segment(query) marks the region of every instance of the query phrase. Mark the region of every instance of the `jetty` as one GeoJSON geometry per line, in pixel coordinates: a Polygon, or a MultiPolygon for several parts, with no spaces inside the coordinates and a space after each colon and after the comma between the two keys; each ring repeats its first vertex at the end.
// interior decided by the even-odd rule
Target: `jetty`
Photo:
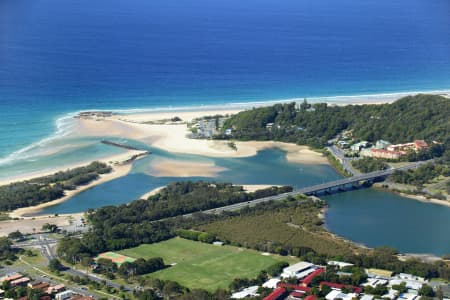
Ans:
{"type": "Polygon", "coordinates": [[[146,154],[150,154],[151,152],[144,149],[142,149],[132,146],[122,143],[115,142],[106,140],[102,140],[101,143],[104,144],[111,146],[112,146],[124,149],[131,150],[144,151],[148,153],[146,154]]]}

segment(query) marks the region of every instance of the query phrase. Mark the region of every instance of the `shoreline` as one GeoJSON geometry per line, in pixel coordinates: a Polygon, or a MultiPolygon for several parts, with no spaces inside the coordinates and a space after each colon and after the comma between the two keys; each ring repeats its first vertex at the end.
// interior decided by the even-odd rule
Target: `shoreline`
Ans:
{"type": "Polygon", "coordinates": [[[109,109],[103,108],[93,108],[77,110],[61,115],[55,117],[56,131],[45,138],[36,141],[20,149],[14,150],[5,156],[0,158],[0,164],[16,160],[17,157],[33,148],[33,146],[38,145],[42,146],[53,140],[74,132],[73,126],[63,126],[67,128],[62,128],[61,124],[69,122],[77,115],[81,112],[88,111],[108,111],[125,115],[141,113],[155,113],[153,114],[168,113],[172,114],[178,112],[195,111],[201,113],[207,111],[232,110],[241,110],[250,109],[256,107],[268,106],[279,103],[287,103],[295,101],[303,101],[305,98],[312,103],[326,102],[332,105],[342,105],[373,104],[390,103],[403,97],[412,95],[425,94],[441,95],[450,99],[450,86],[449,88],[386,92],[358,94],[336,95],[327,95],[315,96],[307,95],[296,97],[273,99],[269,99],[253,100],[251,99],[233,102],[224,100],[220,103],[207,104],[205,105],[197,103],[190,105],[182,105],[174,107],[168,106],[120,109],[116,108],[109,109]]]}
{"type": "Polygon", "coordinates": [[[422,195],[416,195],[410,194],[400,191],[394,190],[388,187],[383,187],[382,182],[373,185],[373,188],[382,191],[395,194],[411,200],[413,200],[428,204],[432,204],[450,207],[450,201],[437,199],[435,198],[427,198],[426,196],[422,195]]]}
{"type": "MultiPolygon", "coordinates": [[[[99,178],[85,185],[79,186],[74,190],[66,190],[64,196],[60,198],[33,206],[19,208],[8,213],[10,218],[15,219],[15,218],[22,219],[28,219],[40,217],[48,217],[52,215],[35,216],[36,213],[47,207],[53,206],[64,202],[76,195],[80,193],[96,186],[115,179],[125,176],[131,171],[133,162],[142,157],[145,151],[131,150],[124,154],[112,156],[99,161],[101,161],[108,164],[113,170],[109,173],[99,175],[99,178]]],[[[32,177],[34,178],[44,176],[46,175],[32,177]]],[[[26,180],[32,179],[30,177],[26,180]]]]}

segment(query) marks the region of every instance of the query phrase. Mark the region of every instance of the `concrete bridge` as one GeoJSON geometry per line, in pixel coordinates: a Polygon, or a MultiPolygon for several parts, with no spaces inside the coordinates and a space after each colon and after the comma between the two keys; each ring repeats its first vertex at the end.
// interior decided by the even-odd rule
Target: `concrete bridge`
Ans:
{"type": "MultiPolygon", "coordinates": [[[[294,191],[273,196],[258,199],[246,202],[234,204],[218,208],[203,211],[203,213],[213,214],[217,214],[223,211],[233,211],[238,210],[247,206],[254,206],[257,204],[270,201],[279,201],[288,197],[302,194],[310,196],[322,193],[330,193],[334,191],[347,191],[360,186],[365,183],[369,183],[370,184],[377,180],[383,179],[392,174],[396,171],[399,170],[403,171],[416,168],[420,165],[430,161],[422,161],[413,163],[400,167],[358,175],[325,183],[302,188],[294,191]]],[[[187,217],[192,216],[188,213],[187,217]]]]}

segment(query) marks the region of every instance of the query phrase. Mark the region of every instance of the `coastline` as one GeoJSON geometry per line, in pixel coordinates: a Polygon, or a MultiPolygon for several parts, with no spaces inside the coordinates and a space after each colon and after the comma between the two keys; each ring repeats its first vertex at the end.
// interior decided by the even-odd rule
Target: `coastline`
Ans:
{"type": "MultiPolygon", "coordinates": [[[[109,181],[125,176],[131,171],[132,165],[135,160],[129,160],[137,155],[141,155],[135,159],[141,158],[144,151],[132,150],[123,154],[112,156],[99,161],[106,163],[113,168],[112,169],[111,173],[101,174],[98,179],[91,182],[85,185],[79,186],[74,190],[65,191],[65,195],[58,199],[33,206],[27,207],[19,208],[9,213],[10,218],[28,219],[35,218],[34,214],[40,211],[44,208],[59,204],[84,191],[109,181]]],[[[33,177],[33,178],[45,176],[41,174],[33,177]]],[[[49,217],[47,216],[40,216],[38,217],[49,217]]],[[[55,172],[51,172],[52,175],[55,172]]]]}

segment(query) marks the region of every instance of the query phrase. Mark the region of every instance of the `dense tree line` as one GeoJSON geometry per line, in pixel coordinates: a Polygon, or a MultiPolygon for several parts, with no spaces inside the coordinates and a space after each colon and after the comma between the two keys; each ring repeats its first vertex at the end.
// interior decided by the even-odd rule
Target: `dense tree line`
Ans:
{"type": "Polygon", "coordinates": [[[12,241],[8,238],[4,237],[0,237],[0,259],[1,261],[6,260],[12,260],[16,259],[16,249],[13,249],[12,246],[12,241]]]}
{"type": "Polygon", "coordinates": [[[87,166],[72,169],[65,171],[58,172],[52,175],[42,177],[26,181],[18,182],[2,186],[0,186],[0,211],[8,211],[23,207],[32,206],[51,201],[63,197],[65,190],[72,190],[81,185],[87,184],[98,178],[99,174],[107,173],[111,171],[110,167],[103,163],[97,162],[93,162],[87,166]]]}
{"type": "MultiPolygon", "coordinates": [[[[441,141],[449,150],[450,146],[450,124],[447,119],[450,114],[450,100],[438,95],[421,95],[403,97],[392,104],[332,106],[322,103],[310,105],[305,102],[298,107],[295,103],[279,104],[269,107],[263,107],[241,112],[233,116],[225,122],[224,129],[233,128],[233,133],[232,137],[241,140],[276,140],[308,145],[315,147],[322,147],[331,139],[344,130],[352,130],[354,138],[371,142],[383,139],[395,143],[403,143],[412,141],[416,139],[424,139],[428,141],[441,141]],[[274,123],[270,129],[265,127],[270,123],[274,123]]],[[[217,138],[228,138],[224,135],[217,138]]]]}
{"type": "Polygon", "coordinates": [[[420,165],[417,169],[404,171],[395,171],[391,176],[392,180],[397,183],[408,184],[412,185],[419,186],[429,183],[435,178],[439,176],[450,176],[450,165],[437,164],[431,163],[420,165]]]}
{"type": "MultiPolygon", "coordinates": [[[[192,182],[172,183],[155,195],[146,200],[137,200],[125,205],[115,206],[108,206],[94,210],[88,211],[88,220],[92,226],[90,231],[84,234],[81,240],[70,238],[61,240],[58,247],[58,254],[65,260],[71,263],[79,262],[84,257],[92,255],[109,250],[117,250],[131,247],[146,243],[152,243],[168,239],[176,235],[175,231],[190,223],[186,219],[157,221],[165,218],[174,217],[194,212],[194,217],[190,220],[195,220],[195,212],[202,210],[214,208],[240,202],[244,202],[255,199],[255,195],[262,196],[268,196],[291,191],[292,187],[273,187],[252,193],[245,192],[241,186],[235,186],[229,183],[211,183],[199,181],[201,182],[192,182]]],[[[210,234],[204,234],[198,237],[207,241],[211,240],[210,234]]]]}
{"type": "Polygon", "coordinates": [[[191,240],[196,241],[198,241],[206,243],[212,243],[215,241],[216,237],[215,235],[205,232],[194,231],[194,230],[179,229],[174,233],[180,237],[191,240]]]}
{"type": "Polygon", "coordinates": [[[367,157],[368,158],[364,158],[357,160],[352,161],[352,166],[364,173],[374,172],[375,171],[386,170],[389,166],[387,163],[381,160],[373,158],[367,157]]]}

